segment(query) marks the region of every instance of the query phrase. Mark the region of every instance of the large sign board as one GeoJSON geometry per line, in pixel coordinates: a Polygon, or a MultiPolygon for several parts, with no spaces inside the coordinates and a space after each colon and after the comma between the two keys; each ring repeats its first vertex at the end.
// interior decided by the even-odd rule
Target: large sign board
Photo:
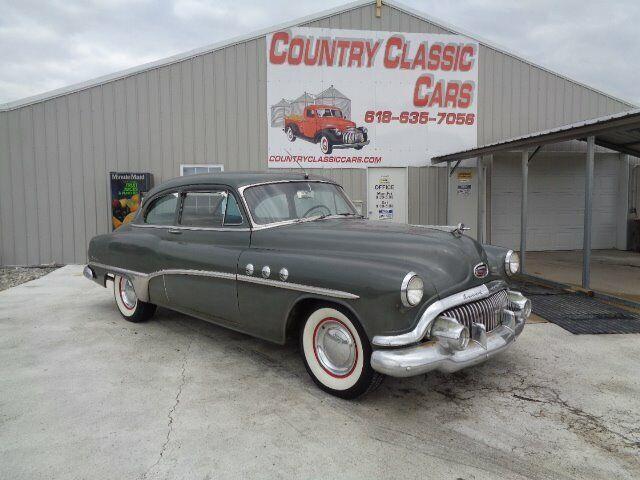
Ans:
{"type": "Polygon", "coordinates": [[[269,168],[291,168],[300,165],[311,168],[351,168],[430,165],[430,157],[438,154],[477,146],[477,131],[478,43],[463,36],[444,34],[419,34],[308,28],[300,27],[276,32],[267,36],[267,80],[268,164],[269,168]]]}

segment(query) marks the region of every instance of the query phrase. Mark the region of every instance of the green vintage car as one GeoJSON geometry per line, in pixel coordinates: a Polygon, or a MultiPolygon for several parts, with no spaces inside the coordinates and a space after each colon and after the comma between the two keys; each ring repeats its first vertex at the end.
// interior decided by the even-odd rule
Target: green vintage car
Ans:
{"type": "Polygon", "coordinates": [[[354,398],[378,386],[384,376],[407,377],[435,370],[451,372],[482,362],[507,348],[521,332],[532,308],[529,300],[507,287],[506,278],[518,272],[519,260],[514,251],[478,243],[464,234],[464,227],[405,225],[363,218],[339,185],[325,178],[300,174],[228,173],[187,176],[171,180],[149,191],[133,221],[110,234],[97,236],[90,241],[85,277],[105,286],[111,280],[116,304],[124,319],[135,322],[148,320],[159,305],[280,344],[297,337],[306,369],[319,388],[343,398],[354,398]]]}

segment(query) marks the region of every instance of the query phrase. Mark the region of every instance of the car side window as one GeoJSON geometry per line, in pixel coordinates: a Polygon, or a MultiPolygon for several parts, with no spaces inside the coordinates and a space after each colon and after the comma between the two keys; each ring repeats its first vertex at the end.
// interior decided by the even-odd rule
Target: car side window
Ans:
{"type": "Polygon", "coordinates": [[[226,210],[224,216],[224,226],[243,225],[243,217],[240,208],[234,195],[229,193],[227,197],[226,206],[226,210]]]}
{"type": "Polygon", "coordinates": [[[159,197],[154,200],[150,206],[146,211],[144,218],[144,223],[154,225],[173,225],[174,221],[176,208],[178,200],[178,193],[173,193],[159,197]]]}
{"type": "Polygon", "coordinates": [[[311,118],[315,116],[314,111],[312,110],[307,110],[307,114],[306,116],[311,118]]]}
{"type": "Polygon", "coordinates": [[[180,225],[184,226],[199,227],[221,227],[223,223],[227,202],[227,191],[219,190],[221,191],[194,191],[186,192],[184,196],[180,218],[180,225]]]}

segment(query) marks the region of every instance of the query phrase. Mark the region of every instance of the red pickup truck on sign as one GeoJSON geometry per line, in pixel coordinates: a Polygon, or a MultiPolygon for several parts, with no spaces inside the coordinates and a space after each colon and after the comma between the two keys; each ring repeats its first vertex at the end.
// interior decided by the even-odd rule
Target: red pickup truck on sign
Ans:
{"type": "Polygon", "coordinates": [[[286,116],[284,130],[288,138],[292,143],[298,137],[314,143],[320,143],[320,147],[323,154],[330,154],[334,148],[351,148],[360,149],[369,143],[366,127],[356,127],[355,123],[344,118],[341,110],[335,106],[317,105],[311,105],[304,108],[303,116],[297,115],[286,116]]]}

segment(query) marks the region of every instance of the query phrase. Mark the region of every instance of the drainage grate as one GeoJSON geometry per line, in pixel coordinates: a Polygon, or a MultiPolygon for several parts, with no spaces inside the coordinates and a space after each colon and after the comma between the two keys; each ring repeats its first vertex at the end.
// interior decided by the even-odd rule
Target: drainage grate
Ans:
{"type": "Polygon", "coordinates": [[[558,293],[552,290],[547,293],[539,292],[540,287],[535,286],[535,290],[531,289],[528,296],[531,300],[534,313],[574,334],[617,334],[640,333],[640,316],[623,309],[577,293],[558,293]]]}

